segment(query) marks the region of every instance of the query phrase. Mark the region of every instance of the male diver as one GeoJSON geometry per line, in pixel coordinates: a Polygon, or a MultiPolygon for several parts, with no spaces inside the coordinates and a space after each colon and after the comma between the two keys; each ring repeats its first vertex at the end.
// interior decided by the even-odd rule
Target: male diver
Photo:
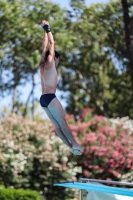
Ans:
{"type": "Polygon", "coordinates": [[[81,155],[83,152],[83,148],[78,144],[73,136],[71,131],[67,124],[66,120],[65,119],[65,114],[61,104],[58,99],[57,99],[55,94],[58,80],[58,77],[56,68],[58,65],[60,57],[60,55],[54,48],[54,41],[53,36],[50,29],[50,25],[47,21],[43,20],[41,25],[44,30],[43,45],[42,53],[40,63],[39,65],[40,69],[41,78],[42,94],[40,98],[40,102],[41,106],[45,111],[53,124],[55,128],[56,133],[60,138],[69,148],[71,152],[75,155],[81,155]]]}

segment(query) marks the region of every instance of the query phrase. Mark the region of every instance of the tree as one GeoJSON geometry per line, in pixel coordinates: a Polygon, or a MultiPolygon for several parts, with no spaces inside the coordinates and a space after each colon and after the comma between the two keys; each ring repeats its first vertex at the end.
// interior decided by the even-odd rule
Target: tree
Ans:
{"type": "Polygon", "coordinates": [[[122,0],[121,3],[122,1],[123,13],[123,18],[125,26],[124,29],[125,27],[125,37],[127,49],[129,61],[130,67],[131,80],[132,84],[132,91],[133,89],[133,20],[132,11],[131,13],[130,8],[133,4],[133,3],[130,3],[126,0],[122,0]]]}
{"type": "Polygon", "coordinates": [[[73,23],[69,24],[67,29],[71,30],[70,34],[73,36],[72,40],[73,48],[67,50],[66,54],[68,63],[65,63],[67,68],[63,67],[62,70],[62,78],[59,84],[59,88],[65,91],[69,91],[69,95],[67,99],[68,105],[66,109],[68,113],[73,113],[78,116],[82,108],[89,106],[93,108],[95,113],[110,117],[120,117],[128,115],[128,116],[133,117],[132,113],[133,103],[133,98],[131,88],[130,76],[128,67],[129,65],[126,49],[123,20],[122,12],[122,8],[120,1],[112,2],[112,1],[108,4],[94,4],[88,7],[82,3],[78,6],[80,1],[72,1],[73,15],[73,23]]]}
{"type": "Polygon", "coordinates": [[[40,24],[42,19],[47,19],[47,21],[50,17],[54,28],[56,32],[57,28],[57,24],[61,26],[63,21],[61,17],[63,14],[64,10],[59,8],[60,7],[52,3],[39,1],[31,1],[31,0],[20,2],[22,1],[10,1],[6,0],[6,1],[0,3],[1,10],[0,17],[0,21],[1,25],[0,32],[1,36],[0,40],[0,44],[2,51],[0,55],[1,59],[1,81],[0,83],[1,95],[5,96],[6,95],[12,94],[12,112],[18,112],[19,108],[20,108],[22,103],[20,98],[21,94],[18,88],[20,86],[25,86],[27,82],[31,82],[32,88],[27,99],[26,103],[25,108],[22,114],[25,116],[27,111],[27,106],[32,96],[32,115],[34,119],[34,101],[35,99],[34,94],[35,84],[34,77],[36,73],[37,75],[42,43],[42,35],[43,31],[41,29],[38,25],[40,24]]]}
{"type": "Polygon", "coordinates": [[[41,49],[42,29],[37,25],[41,23],[41,19],[45,18],[49,20],[51,24],[52,30],[55,40],[56,49],[61,53],[61,57],[60,66],[58,70],[62,75],[57,88],[69,94],[66,99],[68,105],[66,110],[70,113],[74,113],[75,116],[79,115],[81,109],[88,106],[93,107],[95,113],[111,117],[120,117],[128,115],[132,118],[133,99],[131,87],[129,68],[129,62],[126,48],[123,19],[122,10],[122,5],[119,0],[108,4],[97,4],[87,7],[82,0],[71,1],[71,5],[74,11],[67,11],[52,3],[46,1],[42,3],[40,0],[31,1],[31,0],[21,2],[16,0],[15,2],[7,1],[0,2],[1,11],[0,16],[1,27],[0,30],[1,35],[0,42],[2,51],[0,52],[1,62],[0,66],[1,72],[1,78],[0,83],[1,95],[12,94],[14,100],[13,101],[12,110],[16,112],[19,110],[22,104],[19,86],[25,86],[27,82],[31,83],[32,87],[25,103],[25,108],[22,115],[26,115],[28,104],[32,103],[32,115],[34,119],[34,90],[37,83],[34,82],[34,77],[38,72],[38,66],[41,49]]]}
{"type": "Polygon", "coordinates": [[[14,2],[4,1],[6,2],[1,2],[1,24],[2,24],[0,32],[2,33],[2,35],[0,43],[3,48],[4,53],[2,59],[2,68],[3,66],[2,80],[1,89],[4,95],[7,91],[9,95],[11,92],[12,94],[12,101],[13,99],[12,108],[12,112],[17,112],[17,108],[19,107],[18,92],[18,86],[23,85],[25,84],[25,80],[28,80],[29,74],[30,76],[30,70],[32,74],[32,70],[33,71],[26,59],[26,52],[24,55],[23,51],[25,51],[24,47],[26,40],[29,40],[30,31],[26,29],[26,24],[28,25],[24,19],[24,12],[24,7],[21,3],[16,1],[14,2]]]}

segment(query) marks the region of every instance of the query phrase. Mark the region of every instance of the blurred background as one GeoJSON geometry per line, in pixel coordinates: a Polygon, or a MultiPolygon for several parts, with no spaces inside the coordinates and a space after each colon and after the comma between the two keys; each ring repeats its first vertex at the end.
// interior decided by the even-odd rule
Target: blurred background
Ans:
{"type": "Polygon", "coordinates": [[[2,0],[0,3],[0,123],[0,180],[1,190],[7,194],[6,188],[11,189],[16,192],[20,189],[35,190],[35,195],[33,194],[32,199],[42,198],[48,200],[71,200],[69,199],[78,200],[79,196],[78,191],[52,187],[54,182],[72,180],[76,181],[79,177],[116,180],[120,181],[124,180],[129,181],[133,181],[133,119],[133,20],[133,1],[121,0],[75,0],[65,1],[55,0],[51,1],[29,0],[2,0]],[[42,47],[43,31],[40,24],[43,19],[48,20],[50,23],[55,42],[55,49],[62,55],[58,69],[59,80],[56,94],[65,109],[67,121],[71,129],[73,134],[85,149],[82,158],[74,157],[55,134],[53,126],[40,106],[39,101],[41,94],[41,86],[40,79],[39,64],[42,47]]]}

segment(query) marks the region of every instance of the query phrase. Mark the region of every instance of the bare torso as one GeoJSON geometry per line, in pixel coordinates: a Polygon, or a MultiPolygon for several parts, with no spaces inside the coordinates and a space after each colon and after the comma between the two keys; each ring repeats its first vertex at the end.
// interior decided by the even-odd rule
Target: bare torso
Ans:
{"type": "Polygon", "coordinates": [[[45,64],[43,64],[40,66],[41,80],[42,90],[42,94],[50,93],[54,93],[56,92],[56,88],[58,80],[58,77],[56,68],[54,60],[51,63],[45,62],[45,64]]]}

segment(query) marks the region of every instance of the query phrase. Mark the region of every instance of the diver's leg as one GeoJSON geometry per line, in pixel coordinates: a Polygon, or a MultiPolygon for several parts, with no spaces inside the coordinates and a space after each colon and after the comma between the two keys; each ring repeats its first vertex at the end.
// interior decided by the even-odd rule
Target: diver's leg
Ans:
{"type": "Polygon", "coordinates": [[[64,134],[69,141],[71,142],[72,146],[73,149],[78,150],[82,152],[83,152],[83,148],[79,145],[73,136],[71,131],[67,124],[66,119],[65,121],[65,116],[64,111],[61,104],[57,98],[55,98],[49,103],[48,108],[49,110],[52,115],[56,120],[60,126],[61,129],[64,134]]]}
{"type": "Polygon", "coordinates": [[[55,118],[53,117],[51,113],[47,107],[42,107],[45,111],[49,118],[53,124],[55,128],[56,133],[59,137],[69,148],[71,152],[75,155],[80,155],[82,154],[78,151],[72,149],[72,144],[71,143],[66,137],[62,131],[59,124],[55,118]]]}

